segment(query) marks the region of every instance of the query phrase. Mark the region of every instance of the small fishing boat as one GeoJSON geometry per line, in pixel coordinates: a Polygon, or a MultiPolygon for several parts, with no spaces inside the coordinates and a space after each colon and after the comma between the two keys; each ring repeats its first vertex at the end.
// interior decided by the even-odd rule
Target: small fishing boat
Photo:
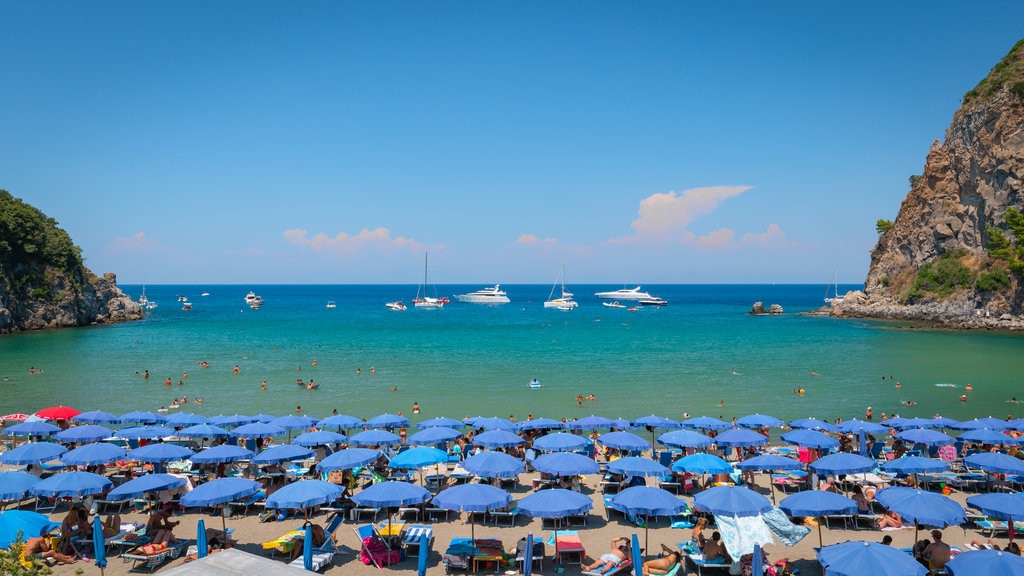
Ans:
{"type": "Polygon", "coordinates": [[[528,384],[531,389],[537,389],[542,387],[542,384],[538,379],[534,378],[530,380],[528,384]]]}
{"type": "Polygon", "coordinates": [[[390,302],[386,303],[387,308],[391,310],[399,311],[403,311],[407,309],[407,306],[401,301],[390,302]]]}
{"type": "Polygon", "coordinates": [[[335,301],[332,300],[327,302],[326,307],[328,309],[332,309],[336,308],[336,304],[335,301]]]}
{"type": "Polygon", "coordinates": [[[602,304],[607,307],[614,308],[626,308],[625,306],[621,304],[617,301],[612,301],[614,302],[603,302],[602,304]]]}

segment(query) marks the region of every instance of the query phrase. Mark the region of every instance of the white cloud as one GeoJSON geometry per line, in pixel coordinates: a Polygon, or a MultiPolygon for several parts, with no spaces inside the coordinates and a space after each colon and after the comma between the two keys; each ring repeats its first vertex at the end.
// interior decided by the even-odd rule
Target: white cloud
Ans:
{"type": "Polygon", "coordinates": [[[719,230],[711,232],[697,239],[696,242],[701,248],[710,249],[733,249],[737,247],[733,241],[735,237],[735,232],[727,227],[719,230]]]}
{"type": "Polygon", "coordinates": [[[735,241],[736,234],[733,230],[726,228],[711,232],[697,239],[696,243],[701,248],[711,250],[734,250],[744,246],[757,246],[769,248],[776,247],[784,247],[792,245],[786,241],[786,233],[776,224],[770,224],[764,232],[759,234],[749,233],[745,234],[739,241],[735,241]]]}
{"type": "Polygon", "coordinates": [[[286,230],[283,234],[285,240],[294,245],[320,252],[334,252],[346,254],[354,254],[364,249],[378,250],[397,249],[408,249],[412,251],[419,251],[424,249],[424,245],[410,238],[400,236],[392,238],[387,228],[380,227],[373,230],[363,229],[360,233],[353,235],[343,232],[331,237],[321,232],[309,238],[307,230],[299,229],[286,230]]]}
{"type": "Polygon", "coordinates": [[[758,234],[747,233],[742,240],[742,244],[755,244],[766,247],[770,247],[787,246],[786,233],[776,224],[770,224],[764,233],[758,234]]]}
{"type": "Polygon", "coordinates": [[[556,238],[546,238],[542,239],[532,234],[522,234],[516,241],[517,244],[531,246],[537,246],[542,245],[546,247],[553,247],[558,244],[556,238]]]}
{"type": "Polygon", "coordinates": [[[158,242],[146,236],[144,232],[138,232],[127,238],[122,237],[116,239],[108,245],[106,249],[113,252],[150,252],[166,250],[164,246],[158,242]]]}
{"type": "Polygon", "coordinates": [[[631,223],[635,235],[610,240],[611,244],[642,241],[663,242],[688,242],[694,240],[694,235],[687,230],[687,226],[698,218],[711,213],[726,199],[737,196],[751,189],[751,186],[715,186],[689,189],[679,194],[674,192],[652,194],[640,202],[639,217],[631,223]]]}

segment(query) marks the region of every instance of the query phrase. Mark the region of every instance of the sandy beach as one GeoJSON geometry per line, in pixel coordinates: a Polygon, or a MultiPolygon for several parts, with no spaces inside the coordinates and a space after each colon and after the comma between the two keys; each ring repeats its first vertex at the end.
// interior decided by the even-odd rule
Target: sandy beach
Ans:
{"type": "MultiPolygon", "coordinates": [[[[617,511],[607,521],[598,475],[589,475],[581,485],[582,491],[594,498],[594,507],[587,518],[586,526],[575,526],[586,549],[588,558],[595,558],[608,551],[612,539],[637,533],[643,546],[645,535],[643,528],[634,528],[617,511]]],[[[280,522],[261,523],[258,518],[259,510],[253,509],[248,515],[229,518],[226,525],[234,530],[235,545],[245,552],[270,557],[261,545],[301,526],[303,519],[292,517],[280,522]]],[[[325,574],[373,575],[381,573],[375,566],[363,564],[358,558],[359,543],[353,528],[361,524],[347,519],[336,532],[340,551],[325,574]]],[[[874,529],[844,529],[841,522],[833,522],[831,527],[822,526],[822,537],[825,545],[851,540],[880,541],[885,534],[893,536],[893,546],[910,547],[914,539],[914,527],[884,532],[874,529]]],[[[430,523],[436,539],[430,552],[427,573],[433,575],[445,574],[445,566],[440,559],[452,537],[469,537],[471,528],[464,515],[460,518],[453,513],[450,520],[430,523]]],[[[771,559],[787,558],[804,576],[813,576],[822,572],[814,557],[819,537],[814,529],[794,547],[777,544],[765,548],[771,559]]],[[[551,529],[542,529],[540,519],[532,519],[520,514],[514,527],[497,527],[492,524],[475,525],[476,538],[500,538],[507,551],[513,551],[516,542],[530,531],[537,537],[548,538],[551,529]]],[[[691,529],[672,529],[665,517],[650,521],[649,548],[655,555],[663,543],[673,548],[690,537],[691,529]]],[[[203,518],[208,528],[220,528],[220,517],[188,511],[173,518],[181,524],[174,531],[178,538],[194,541],[198,519],[203,518]]],[[[962,547],[973,538],[984,539],[978,530],[952,526],[943,529],[944,539],[949,544],[962,547]]],[[[90,561],[80,560],[71,565],[55,565],[52,570],[58,575],[99,574],[100,570],[90,561]]],[[[143,565],[132,572],[133,563],[117,557],[110,557],[105,573],[114,576],[147,571],[143,565]]],[[[531,492],[531,481],[535,473],[520,474],[518,487],[512,493],[519,500],[531,492]]],[[[416,571],[416,558],[409,558],[384,570],[408,573],[416,571]]],[[[543,569],[534,571],[541,574],[561,573],[552,558],[550,545],[543,569]]],[[[757,474],[754,488],[766,495],[770,494],[766,474],[757,474]]],[[[146,522],[146,516],[134,510],[123,515],[123,522],[146,522]]],[[[578,563],[565,563],[563,573],[572,576],[582,572],[578,563]]],[[[177,558],[156,568],[157,573],[182,564],[184,559],[177,558]]],[[[950,496],[962,504],[970,494],[954,490],[950,496]]],[[[323,524],[328,513],[322,511],[312,519],[323,524]]],[[[996,538],[994,542],[1005,547],[1006,538],[996,538]]],[[[51,516],[55,521],[64,517],[64,511],[51,516]]],[[[497,572],[502,573],[513,568],[501,567],[497,572]]],[[[23,509],[33,509],[30,502],[23,509]]],[[[686,573],[696,573],[690,566],[686,573]]],[[[645,553],[645,560],[654,557],[645,553]]],[[[924,530],[919,538],[926,538],[924,530]]],[[[481,568],[480,573],[491,572],[481,568]]],[[[777,493],[779,500],[785,495],[777,493]]]]}

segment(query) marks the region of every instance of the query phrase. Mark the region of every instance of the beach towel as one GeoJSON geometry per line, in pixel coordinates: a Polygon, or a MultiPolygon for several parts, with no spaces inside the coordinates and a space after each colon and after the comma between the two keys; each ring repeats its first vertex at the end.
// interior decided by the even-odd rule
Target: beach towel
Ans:
{"type": "Polygon", "coordinates": [[[745,554],[752,554],[755,545],[763,546],[775,543],[771,532],[761,515],[745,517],[729,517],[715,515],[715,521],[722,538],[723,545],[733,558],[739,558],[745,554]]]}
{"type": "Polygon", "coordinates": [[[774,507],[762,515],[763,518],[770,531],[786,546],[793,546],[797,543],[810,532],[810,528],[792,523],[787,515],[778,507],[774,507]]]}

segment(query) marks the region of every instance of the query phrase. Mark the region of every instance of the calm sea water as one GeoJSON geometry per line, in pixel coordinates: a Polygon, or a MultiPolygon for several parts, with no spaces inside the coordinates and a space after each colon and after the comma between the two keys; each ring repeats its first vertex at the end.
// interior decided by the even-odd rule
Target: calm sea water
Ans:
{"type": "MultiPolygon", "coordinates": [[[[1024,339],[1011,335],[911,329],[904,325],[811,317],[796,314],[821,306],[824,285],[664,285],[643,288],[670,301],[668,308],[607,309],[592,294],[619,286],[571,286],[582,305],[569,313],[542,308],[551,286],[504,285],[513,303],[494,307],[454,303],[442,310],[416,310],[410,306],[417,287],[380,285],[150,286],[145,291],[159,306],[142,321],[106,326],[0,336],[0,413],[31,412],[57,403],[118,414],[137,409],[156,410],[182,395],[205,400],[181,409],[205,415],[303,412],[322,417],[333,411],[368,418],[387,411],[410,415],[414,401],[423,408],[418,418],[476,415],[574,417],[592,414],[631,418],[653,413],[680,420],[684,413],[728,418],[759,412],[787,419],[802,417],[862,417],[867,405],[879,414],[1020,417],[1024,412],[1010,397],[1023,397],[1024,339]],[[746,314],[754,301],[782,304],[786,313],[780,317],[754,317],[746,314]],[[249,310],[242,300],[253,289],[267,301],[260,311],[249,310]],[[404,298],[410,309],[401,313],[385,309],[384,302],[404,298]],[[296,378],[316,380],[318,390],[296,387],[296,378]],[[182,311],[176,296],[185,294],[195,307],[182,311]],[[966,404],[958,400],[968,382],[974,387],[966,404]],[[526,385],[531,378],[540,378],[544,388],[532,390],[526,385]],[[597,396],[578,408],[576,394],[597,396]]],[[[447,295],[474,290],[483,286],[438,287],[447,295]]],[[[137,298],[140,286],[122,287],[137,298]]]]}

